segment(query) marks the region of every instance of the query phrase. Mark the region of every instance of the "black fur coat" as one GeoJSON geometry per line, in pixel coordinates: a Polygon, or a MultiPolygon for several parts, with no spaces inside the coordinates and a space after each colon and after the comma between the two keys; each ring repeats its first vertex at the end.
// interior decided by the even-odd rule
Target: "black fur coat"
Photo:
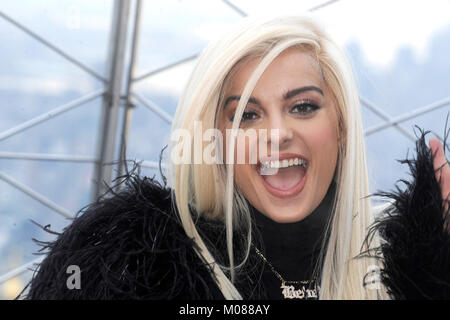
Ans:
{"type": "MultiPolygon", "coordinates": [[[[73,221],[53,242],[39,242],[43,247],[41,253],[47,255],[35,272],[23,297],[32,299],[224,299],[204,262],[194,252],[195,243],[185,234],[172,203],[172,191],[152,179],[129,173],[124,183],[124,188],[118,193],[111,192],[86,208],[73,221]],[[69,275],[67,271],[70,265],[80,266],[81,274],[81,289],[68,289],[67,282],[69,275]]],[[[401,190],[398,186],[395,191],[381,194],[394,201],[394,205],[379,218],[368,232],[367,241],[376,231],[381,234],[383,241],[381,247],[361,255],[379,256],[384,266],[380,273],[382,281],[393,299],[450,299],[450,237],[444,226],[444,209],[439,185],[435,178],[431,153],[422,134],[416,145],[416,158],[403,161],[409,165],[412,178],[401,190]]],[[[264,289],[260,282],[262,266],[261,261],[252,253],[246,266],[239,274],[236,285],[245,299],[265,299],[264,289]]],[[[223,224],[197,217],[197,226],[206,242],[218,250],[214,253],[219,261],[226,263],[225,236],[223,224]]],[[[242,245],[236,242],[235,247],[238,253],[242,245]]]]}

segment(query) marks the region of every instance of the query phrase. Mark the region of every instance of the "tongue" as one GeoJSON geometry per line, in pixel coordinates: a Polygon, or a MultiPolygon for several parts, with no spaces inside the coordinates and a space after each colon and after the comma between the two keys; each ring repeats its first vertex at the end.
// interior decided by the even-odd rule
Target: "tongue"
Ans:
{"type": "Polygon", "coordinates": [[[292,188],[298,184],[304,176],[306,172],[305,168],[301,166],[293,166],[291,167],[279,169],[277,173],[272,175],[262,175],[262,178],[272,187],[276,189],[283,190],[288,190],[292,188]]]}

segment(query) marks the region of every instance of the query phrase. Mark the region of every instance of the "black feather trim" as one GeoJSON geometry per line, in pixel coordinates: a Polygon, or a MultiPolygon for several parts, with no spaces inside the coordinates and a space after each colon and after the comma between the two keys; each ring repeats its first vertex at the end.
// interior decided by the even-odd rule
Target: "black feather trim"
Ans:
{"type": "MultiPolygon", "coordinates": [[[[132,171],[119,178],[120,182],[98,200],[79,212],[77,216],[55,241],[47,242],[36,241],[42,246],[41,254],[48,254],[35,271],[32,279],[28,285],[29,291],[23,297],[27,299],[158,299],[164,300],[181,299],[220,299],[224,298],[210,272],[210,266],[201,260],[194,250],[196,246],[193,240],[186,236],[173,202],[172,190],[161,184],[156,180],[136,174],[136,164],[132,171]],[[66,283],[71,274],[66,273],[69,265],[78,265],[81,271],[81,289],[69,289],[66,283]]],[[[252,257],[239,274],[236,285],[246,299],[261,299],[263,291],[258,280],[262,272],[262,266],[258,258],[252,257]]],[[[223,262],[228,261],[219,254],[225,252],[225,225],[221,222],[199,217],[193,214],[199,231],[210,246],[211,251],[217,254],[217,260],[223,262]]],[[[242,242],[237,241],[235,247],[237,252],[241,254],[245,249],[242,242]]],[[[41,226],[45,231],[53,233],[47,226],[41,226]]]]}
{"type": "Polygon", "coordinates": [[[424,132],[419,129],[422,135],[416,142],[416,158],[399,161],[408,165],[412,176],[412,181],[399,180],[406,186],[402,189],[397,185],[396,190],[389,192],[382,192],[375,194],[393,200],[393,205],[384,211],[371,227],[365,241],[370,241],[376,232],[380,234],[382,241],[381,246],[367,253],[383,261],[383,267],[380,274],[382,281],[393,299],[450,299],[450,236],[444,224],[448,212],[444,212],[444,205],[439,184],[435,177],[432,151],[426,146],[425,137],[428,132],[424,132]]]}
{"type": "Polygon", "coordinates": [[[171,191],[163,186],[157,181],[146,177],[141,178],[137,175],[130,174],[122,181],[124,185],[119,193],[115,193],[110,189],[110,193],[91,205],[68,226],[56,241],[45,243],[45,249],[48,254],[33,278],[27,298],[32,299],[177,299],[220,298],[221,294],[210,275],[207,267],[195,254],[193,241],[186,236],[173,209],[171,191]],[[68,289],[66,282],[69,276],[66,272],[68,265],[78,265],[81,270],[81,289],[68,289]]]}

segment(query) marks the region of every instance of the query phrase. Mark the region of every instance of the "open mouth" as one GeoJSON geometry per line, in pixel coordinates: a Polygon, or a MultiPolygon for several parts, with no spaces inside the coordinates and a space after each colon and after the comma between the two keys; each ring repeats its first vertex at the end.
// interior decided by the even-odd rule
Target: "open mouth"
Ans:
{"type": "Polygon", "coordinates": [[[277,197],[284,198],[294,196],[301,192],[305,184],[309,162],[302,157],[292,156],[292,157],[274,160],[269,159],[263,160],[258,163],[258,172],[262,179],[264,185],[268,192],[277,197]]]}

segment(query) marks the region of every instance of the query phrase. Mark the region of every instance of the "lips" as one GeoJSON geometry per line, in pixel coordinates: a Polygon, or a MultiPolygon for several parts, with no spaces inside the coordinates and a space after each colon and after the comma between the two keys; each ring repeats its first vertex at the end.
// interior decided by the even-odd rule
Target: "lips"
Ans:
{"type": "Polygon", "coordinates": [[[283,154],[278,157],[273,157],[262,159],[261,160],[258,166],[258,172],[267,191],[274,196],[280,198],[284,198],[296,196],[298,194],[302,191],[306,181],[309,162],[305,157],[297,154],[283,154]]]}

